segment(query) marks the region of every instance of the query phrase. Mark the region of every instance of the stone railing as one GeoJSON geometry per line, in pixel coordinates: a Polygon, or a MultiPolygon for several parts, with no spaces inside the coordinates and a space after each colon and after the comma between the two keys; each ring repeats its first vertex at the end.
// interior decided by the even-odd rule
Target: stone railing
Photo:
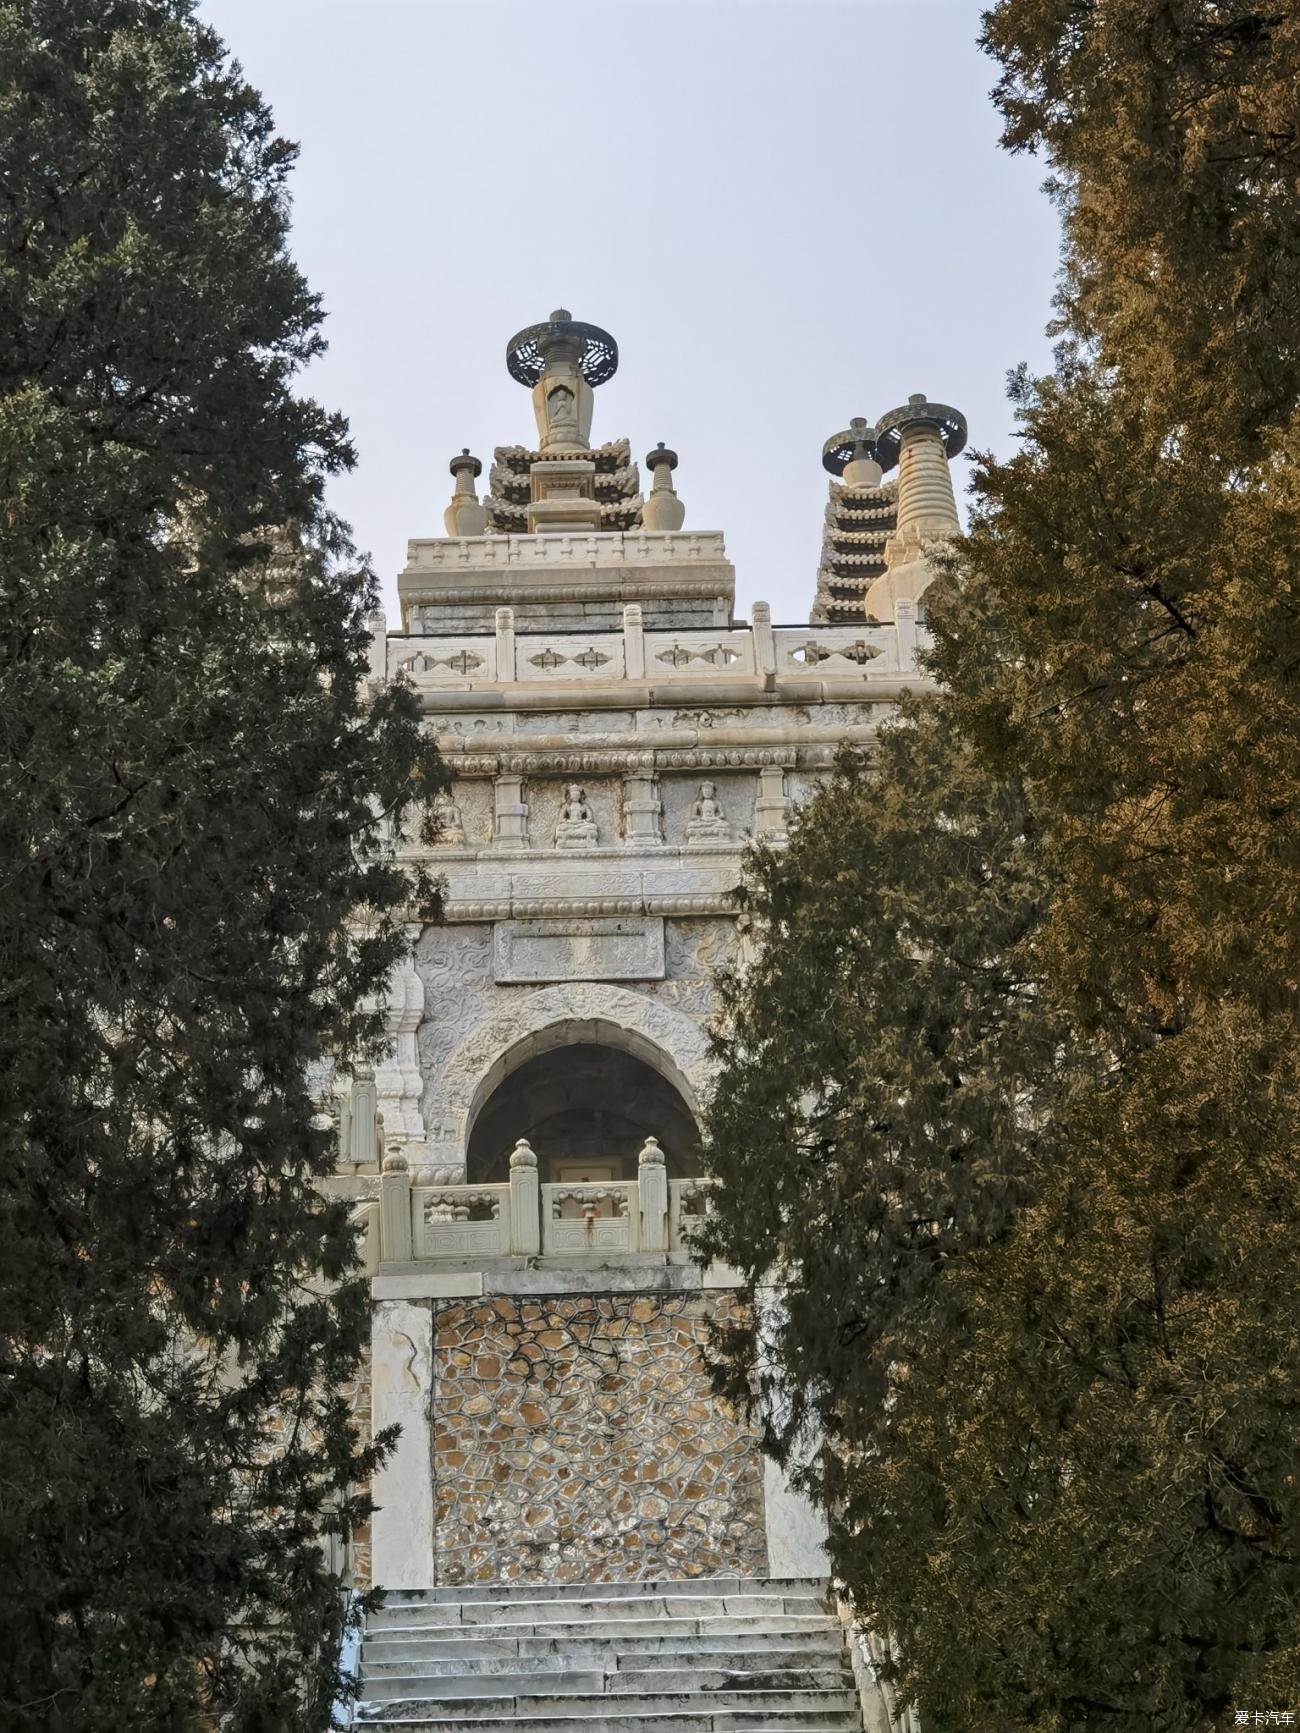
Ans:
{"type": "Polygon", "coordinates": [[[527,684],[642,682],[658,684],[725,677],[775,681],[805,678],[866,681],[915,673],[919,631],[913,602],[899,601],[893,623],[773,628],[767,604],[755,603],[750,624],[688,630],[645,629],[639,604],[624,606],[622,630],[517,632],[513,608],[497,608],[494,633],[413,634],[382,639],[375,652],[389,677],[406,677],[422,690],[527,684]]]}
{"type": "Polygon", "coordinates": [[[440,1263],[459,1266],[498,1259],[608,1260],[623,1255],[688,1258],[691,1224],[702,1212],[709,1182],[700,1179],[668,1180],[663,1151],[651,1137],[639,1153],[637,1180],[539,1184],[537,1156],[524,1139],[511,1154],[509,1182],[491,1185],[414,1185],[405,1157],[394,1153],[384,1161],[378,1206],[365,1206],[366,1252],[367,1269],[374,1274],[381,1264],[440,1263]]]}

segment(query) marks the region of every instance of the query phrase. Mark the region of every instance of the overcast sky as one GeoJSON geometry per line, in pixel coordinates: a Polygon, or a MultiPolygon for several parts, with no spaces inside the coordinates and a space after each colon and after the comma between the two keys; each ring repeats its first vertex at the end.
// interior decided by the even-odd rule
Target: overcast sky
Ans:
{"type": "Polygon", "coordinates": [[[383,576],[391,625],[406,538],[441,533],[450,455],[468,445],[488,466],[493,445],[534,442],[529,396],[504,371],[506,339],[559,306],[612,332],[621,350],[618,376],[596,394],[593,443],[627,435],[637,462],[660,439],[677,450],[687,528],[723,529],[737,572],[738,612],[764,598],[779,622],[805,620],[812,599],[826,493],[820,446],[857,413],[873,419],[919,389],[966,412],[974,447],[1012,448],[1004,376],[1020,360],[1043,368],[1059,237],[1038,161],[1004,154],[989,96],[996,68],[976,50],[980,0],[200,0],[202,9],[272,105],[281,130],[302,146],[294,183],[294,253],[328,310],[329,355],[307,376],[312,393],[350,417],[360,462],[333,497],[383,576]]]}

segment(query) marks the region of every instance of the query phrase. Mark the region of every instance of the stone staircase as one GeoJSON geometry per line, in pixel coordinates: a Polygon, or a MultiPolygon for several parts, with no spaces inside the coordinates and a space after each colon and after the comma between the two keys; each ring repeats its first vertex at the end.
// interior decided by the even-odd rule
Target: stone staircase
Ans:
{"type": "Polygon", "coordinates": [[[861,1733],[862,1722],[842,1629],[829,1605],[824,1581],[725,1578],[590,1585],[462,1587],[388,1593],[384,1607],[368,1620],[362,1646],[356,1726],[391,1733],[502,1733],[525,1721],[529,1733],[746,1733],[861,1733]]]}

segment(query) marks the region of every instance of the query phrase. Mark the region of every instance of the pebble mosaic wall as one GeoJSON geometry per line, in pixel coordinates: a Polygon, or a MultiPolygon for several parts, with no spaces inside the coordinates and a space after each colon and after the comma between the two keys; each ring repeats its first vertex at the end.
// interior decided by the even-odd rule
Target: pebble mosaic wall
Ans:
{"type": "Polygon", "coordinates": [[[703,1356],[710,1320],[727,1318],[736,1304],[731,1295],[698,1293],[505,1298],[436,1307],[434,1385],[435,1575],[439,1584],[473,1581],[604,1581],[766,1573],[761,1460],[750,1426],[713,1394],[703,1356]]]}

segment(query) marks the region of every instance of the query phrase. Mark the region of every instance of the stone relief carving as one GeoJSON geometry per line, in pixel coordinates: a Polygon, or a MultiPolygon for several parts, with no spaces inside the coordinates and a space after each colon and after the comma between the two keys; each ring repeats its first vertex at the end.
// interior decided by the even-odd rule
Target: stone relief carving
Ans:
{"type": "Polygon", "coordinates": [[[462,925],[451,928],[426,927],[416,948],[415,965],[423,987],[425,1010],[417,1035],[421,1089],[420,1105],[434,1169],[421,1182],[453,1183],[457,1173],[447,1174],[446,1144],[456,1141],[456,1126],[440,1109],[433,1085],[448,1057],[467,1032],[491,1016],[494,1003],[491,927],[462,925]]]}
{"type": "Polygon", "coordinates": [[[436,844],[450,846],[464,843],[466,839],[460,807],[449,790],[440,790],[435,795],[431,804],[437,828],[436,844]]]}
{"type": "Polygon", "coordinates": [[[700,785],[698,796],[692,805],[687,827],[687,839],[692,842],[731,842],[734,838],[734,831],[729,823],[717,794],[716,783],[704,780],[700,785]]]}
{"type": "MultiPolygon", "coordinates": [[[[739,725],[745,714],[737,707],[713,710],[703,709],[676,711],[670,723],[674,728],[687,727],[707,730],[718,726],[739,725]]],[[[658,726],[668,726],[666,719],[659,719],[658,726]]]]}
{"type": "Polygon", "coordinates": [[[549,443],[580,444],[577,404],[573,391],[565,385],[561,384],[553,388],[546,397],[546,416],[549,443]]]}
{"type": "Polygon", "coordinates": [[[517,717],[518,733],[525,734],[571,735],[575,733],[614,736],[631,732],[635,724],[634,712],[627,710],[524,713],[517,717]]]}
{"type": "Polygon", "coordinates": [[[665,923],[666,980],[647,989],[706,1025],[716,1011],[713,977],[717,970],[739,960],[740,944],[734,919],[715,919],[706,920],[670,920],[665,923]]]}
{"type": "Polygon", "coordinates": [[[507,726],[510,719],[498,716],[464,714],[455,716],[435,715],[428,718],[425,727],[434,734],[447,734],[467,738],[496,735],[513,731],[507,726]]]}
{"type": "Polygon", "coordinates": [[[555,846],[560,849],[578,849],[595,845],[598,839],[598,831],[593,812],[582,786],[575,783],[566,785],[555,830],[555,846]]]}

